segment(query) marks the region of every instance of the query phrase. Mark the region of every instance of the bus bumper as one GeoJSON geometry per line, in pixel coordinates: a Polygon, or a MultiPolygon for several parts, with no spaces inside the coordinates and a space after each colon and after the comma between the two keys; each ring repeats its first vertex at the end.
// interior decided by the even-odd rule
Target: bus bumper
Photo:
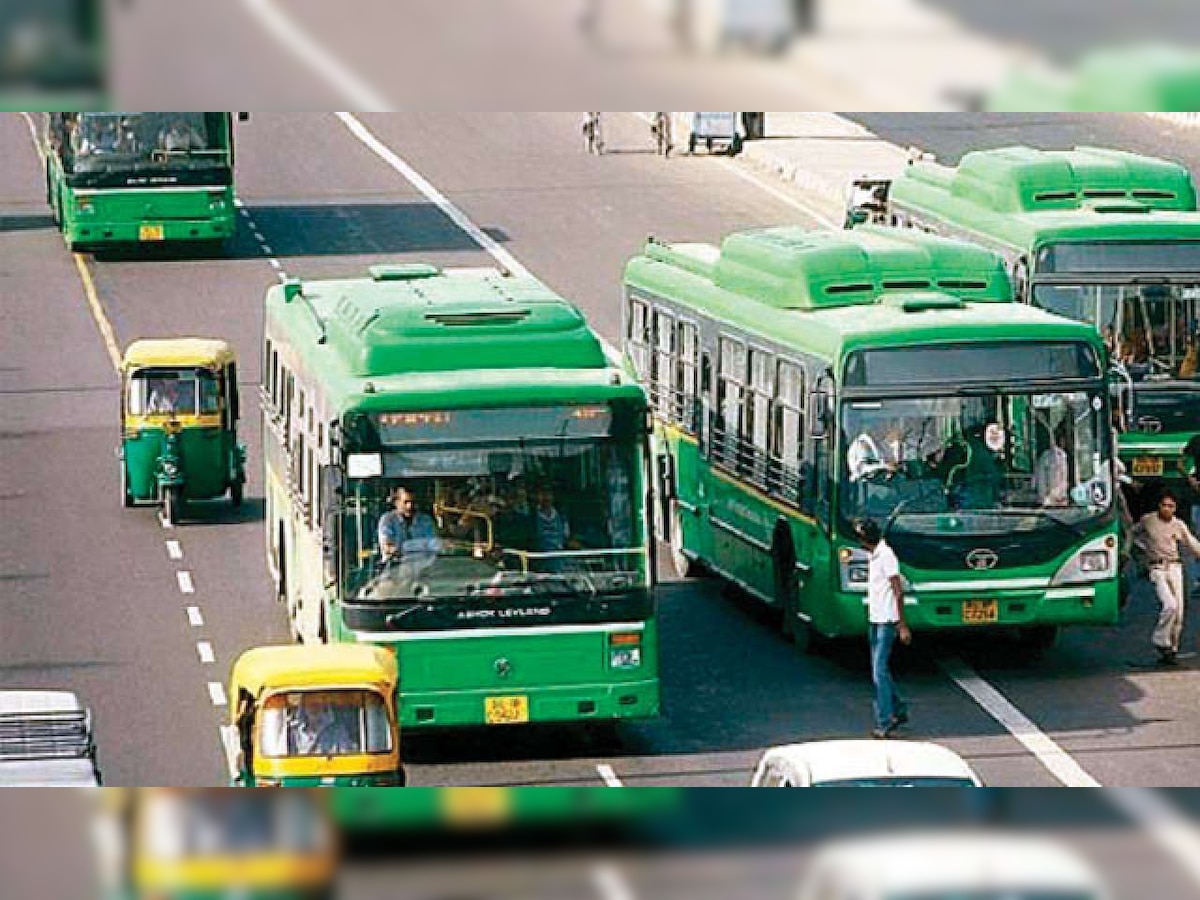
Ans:
{"type": "MultiPolygon", "coordinates": [[[[501,693],[493,690],[442,692],[402,692],[400,702],[400,724],[403,729],[497,725],[488,721],[488,700],[522,697],[528,701],[528,723],[541,723],[579,721],[610,721],[652,718],[660,714],[659,684],[657,679],[631,682],[577,685],[523,690],[515,687],[510,691],[501,693]]],[[[523,721],[509,724],[527,724],[523,721]]]]}
{"type": "MultiPolygon", "coordinates": [[[[998,591],[964,589],[952,592],[915,592],[906,596],[906,620],[914,630],[969,631],[1016,628],[1059,627],[1076,625],[1109,626],[1118,624],[1120,611],[1119,584],[1117,578],[1093,584],[1019,590],[1009,589],[998,591]]],[[[865,635],[866,621],[865,600],[862,595],[844,595],[846,616],[841,625],[840,636],[865,635]]]]}
{"type": "Polygon", "coordinates": [[[75,247],[136,244],[150,246],[163,243],[178,243],[204,241],[223,241],[233,237],[236,230],[236,220],[233,213],[202,219],[173,219],[150,221],[75,221],[65,226],[64,233],[68,244],[75,247]]]}

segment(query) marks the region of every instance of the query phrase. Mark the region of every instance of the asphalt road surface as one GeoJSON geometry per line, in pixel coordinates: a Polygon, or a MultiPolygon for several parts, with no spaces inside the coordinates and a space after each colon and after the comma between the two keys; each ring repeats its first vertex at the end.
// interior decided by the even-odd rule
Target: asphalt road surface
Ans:
{"type": "MultiPolygon", "coordinates": [[[[238,653],[254,645],[287,640],[286,622],[272,597],[262,552],[260,447],[255,390],[263,292],[281,274],[310,278],[360,274],[378,260],[426,260],[443,265],[489,265],[492,259],[332,114],[262,114],[239,131],[239,189],[246,209],[228,258],[114,256],[73,260],[49,221],[38,158],[21,115],[0,116],[0,121],[0,420],[0,682],[7,687],[65,687],[78,691],[96,712],[102,765],[109,784],[221,784],[226,776],[219,740],[221,685],[238,653]],[[199,334],[229,338],[240,350],[250,477],[247,506],[236,515],[223,502],[201,509],[201,521],[166,531],[151,510],[123,511],[117,497],[117,379],[96,318],[109,324],[119,347],[140,336],[199,334]]],[[[507,251],[583,308],[602,335],[617,342],[621,268],[649,234],[672,240],[717,240],[731,230],[807,219],[788,195],[720,158],[657,159],[651,152],[648,127],[630,114],[609,117],[610,155],[595,159],[582,153],[577,113],[414,113],[361,116],[362,124],[424,176],[507,251]]],[[[576,727],[481,732],[405,739],[412,780],[418,784],[602,784],[615,779],[629,785],[745,785],[762,748],[782,742],[865,735],[871,717],[865,653],[853,647],[833,657],[802,657],[780,639],[769,616],[710,581],[675,582],[666,577],[661,589],[665,715],[658,721],[624,727],[610,740],[576,727]]],[[[983,676],[1084,771],[1102,785],[1196,785],[1200,744],[1195,668],[1162,673],[1146,668],[1153,605],[1142,595],[1120,628],[1072,632],[1040,663],[1021,658],[1006,640],[924,642],[902,663],[902,683],[914,701],[914,724],[906,736],[942,741],[964,755],[993,786],[1056,786],[1051,770],[946,674],[947,664],[983,676]]],[[[1159,125],[1124,120],[1090,127],[1123,147],[1153,142],[1159,125]]],[[[1049,141],[1057,124],[1032,117],[1014,131],[1033,142],[1049,141]]]]}

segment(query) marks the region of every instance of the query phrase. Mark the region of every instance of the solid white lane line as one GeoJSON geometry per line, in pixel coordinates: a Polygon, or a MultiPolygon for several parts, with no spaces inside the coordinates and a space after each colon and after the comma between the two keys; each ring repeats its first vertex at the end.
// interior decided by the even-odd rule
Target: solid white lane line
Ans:
{"type": "Polygon", "coordinates": [[[1142,826],[1159,846],[1179,864],[1193,882],[1200,886],[1200,827],[1161,790],[1141,788],[1128,788],[1105,791],[1104,796],[1142,826]]]}
{"type": "Polygon", "coordinates": [[[213,706],[219,708],[227,706],[227,701],[224,688],[220,682],[209,682],[207,686],[209,695],[213,706]]]}
{"type": "MultiPolygon", "coordinates": [[[[338,112],[337,117],[353,135],[384,162],[401,176],[497,262],[501,268],[516,276],[531,277],[532,273],[527,267],[470,219],[468,215],[445,196],[427,179],[374,135],[352,112],[338,112]]],[[[611,364],[619,367],[622,363],[621,353],[612,344],[601,338],[602,347],[611,364]]]]}
{"type": "Polygon", "coordinates": [[[501,247],[495,239],[488,235],[429,181],[398,155],[378,139],[352,112],[338,112],[337,116],[350,132],[381,159],[398,173],[503,267],[514,274],[528,276],[530,272],[510,253],[501,247]]]}
{"type": "Polygon", "coordinates": [[[195,593],[195,586],[190,572],[186,571],[180,571],[176,573],[177,579],[180,592],[186,595],[191,595],[195,593]]]}
{"type": "Polygon", "coordinates": [[[1074,759],[996,689],[962,661],[954,659],[941,661],[942,670],[986,712],[1001,725],[1036,758],[1055,778],[1067,787],[1101,787],[1100,783],[1083,769],[1074,759]]]}
{"type": "Polygon", "coordinates": [[[204,628],[205,622],[201,610],[195,606],[190,606],[186,609],[189,625],[193,628],[204,628]]]}
{"type": "Polygon", "coordinates": [[[615,865],[606,863],[597,866],[593,871],[593,883],[602,900],[635,900],[635,894],[621,871],[615,865]]]}
{"type": "Polygon", "coordinates": [[[270,34],[299,60],[327,82],[348,101],[352,108],[368,111],[391,111],[391,104],[302,29],[271,0],[242,0],[244,7],[260,21],[270,34]]]}
{"type": "Polygon", "coordinates": [[[211,665],[215,663],[215,652],[210,642],[205,641],[197,642],[197,650],[201,663],[205,665],[211,665]]]}
{"type": "Polygon", "coordinates": [[[598,764],[596,767],[598,773],[608,787],[613,788],[621,788],[625,786],[617,775],[611,765],[605,764],[598,764]]]}
{"type": "Polygon", "coordinates": [[[171,560],[181,560],[183,557],[183,550],[178,540],[168,540],[165,542],[168,554],[168,555],[171,560]]]}

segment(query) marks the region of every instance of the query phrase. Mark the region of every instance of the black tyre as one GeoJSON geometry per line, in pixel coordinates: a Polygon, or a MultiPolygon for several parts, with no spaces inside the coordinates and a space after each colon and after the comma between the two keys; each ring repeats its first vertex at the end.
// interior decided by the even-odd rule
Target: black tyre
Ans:
{"type": "Polygon", "coordinates": [[[239,480],[234,482],[230,487],[230,496],[231,504],[235,509],[241,507],[244,501],[244,482],[239,480]]]}
{"type": "Polygon", "coordinates": [[[277,599],[281,602],[287,602],[287,558],[284,527],[282,521],[278,529],[277,554],[277,569],[278,573],[277,590],[277,599]]]}
{"type": "Polygon", "coordinates": [[[798,606],[798,589],[795,576],[794,552],[787,543],[782,543],[778,536],[774,553],[774,578],[776,603],[781,615],[781,632],[786,641],[796,641],[799,632],[803,627],[797,618],[798,606]]]}
{"type": "Polygon", "coordinates": [[[179,523],[182,517],[184,501],[181,487],[171,487],[166,490],[164,497],[164,516],[168,523],[174,525],[179,523]]]}

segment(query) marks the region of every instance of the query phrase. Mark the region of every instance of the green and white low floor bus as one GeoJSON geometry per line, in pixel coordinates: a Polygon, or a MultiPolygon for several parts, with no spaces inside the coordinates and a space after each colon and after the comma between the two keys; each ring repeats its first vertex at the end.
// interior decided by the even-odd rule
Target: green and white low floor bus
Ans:
{"type": "Polygon", "coordinates": [[[866,216],[976,242],[1004,255],[1021,301],[1097,326],[1113,358],[1123,366],[1131,400],[1123,403],[1122,460],[1137,482],[1166,481],[1181,489],[1187,470],[1182,452],[1200,430],[1200,217],[1194,180],[1186,168],[1171,162],[1112,150],[1081,148],[1070,151],[1044,151],[1014,147],[967,154],[954,169],[926,159],[912,163],[894,183],[874,182],[880,193],[867,199],[866,216]]]}
{"type": "Polygon", "coordinates": [[[41,137],[45,158],[47,199],[54,219],[72,250],[94,250],[118,246],[197,242],[220,245],[232,238],[236,229],[233,114],[227,112],[54,112],[43,115],[41,137]]]}
{"type": "Polygon", "coordinates": [[[376,266],[368,279],[278,285],[267,294],[263,386],[267,542],[271,569],[296,635],[306,641],[363,642],[390,647],[399,659],[402,728],[581,720],[615,721],[655,716],[659,710],[658,635],[647,511],[649,418],[644,390],[612,363],[578,310],[535,280],[486,270],[443,271],[428,265],[376,266]],[[380,551],[380,525],[398,488],[408,491],[414,505],[407,526],[390,519],[401,536],[393,554],[380,551]]]}
{"type": "Polygon", "coordinates": [[[656,421],[656,521],[681,575],[709,569],[781,611],[784,632],[805,640],[864,635],[867,558],[852,535],[859,518],[876,519],[899,556],[908,584],[908,619],[915,629],[1014,628],[1036,648],[1050,643],[1062,625],[1112,625],[1118,617],[1118,534],[1109,379],[1104,345],[1094,328],[1011,301],[1012,288],[1001,257],[981,248],[908,230],[866,226],[852,231],[820,234],[787,227],[732,235],[721,245],[651,243],[627,266],[624,332],[627,361],[648,389],[656,421]]]}

